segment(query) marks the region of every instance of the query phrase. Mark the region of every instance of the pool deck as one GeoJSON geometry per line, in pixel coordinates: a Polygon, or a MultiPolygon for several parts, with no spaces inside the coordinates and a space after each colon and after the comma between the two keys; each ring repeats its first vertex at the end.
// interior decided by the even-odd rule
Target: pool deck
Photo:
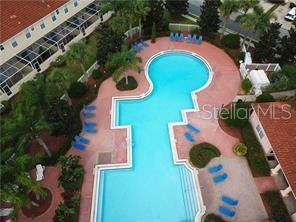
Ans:
{"type": "MultiPolygon", "coordinates": [[[[127,134],[126,129],[110,129],[112,97],[116,96],[139,95],[145,92],[149,89],[149,84],[143,72],[140,75],[132,71],[127,72],[136,78],[139,84],[136,90],[125,92],[121,92],[116,89],[115,84],[111,78],[103,82],[99,90],[97,98],[91,103],[97,106],[97,110],[95,112],[96,116],[92,121],[97,122],[97,133],[92,135],[84,135],[91,140],[91,141],[86,151],[81,152],[71,149],[68,154],[76,154],[82,157],[81,161],[86,171],[82,188],[82,196],[80,210],[80,222],[89,222],[90,218],[92,202],[92,195],[94,180],[94,168],[96,164],[117,163],[125,163],[127,160],[127,148],[126,138],[127,134]]],[[[213,106],[220,107],[229,103],[235,98],[239,89],[241,79],[238,69],[230,57],[222,50],[211,44],[204,42],[200,45],[183,42],[170,42],[166,36],[162,38],[157,38],[155,45],[149,42],[150,46],[141,51],[138,55],[142,57],[142,65],[143,69],[149,58],[155,54],[161,51],[177,49],[187,50],[196,53],[206,59],[212,68],[214,73],[213,79],[210,85],[205,89],[197,94],[197,99],[200,109],[206,104],[213,106]]],[[[228,157],[233,157],[232,147],[240,140],[227,134],[221,129],[217,120],[213,116],[207,119],[203,118],[208,113],[205,111],[193,112],[187,114],[189,121],[200,128],[201,133],[195,136],[198,142],[206,141],[214,144],[220,148],[223,156],[228,157]]],[[[177,141],[176,146],[179,159],[187,159],[189,150],[192,145],[187,141],[183,135],[185,128],[184,126],[175,126],[174,131],[175,137],[177,141]]],[[[206,207],[208,202],[205,202],[206,207]]]]}

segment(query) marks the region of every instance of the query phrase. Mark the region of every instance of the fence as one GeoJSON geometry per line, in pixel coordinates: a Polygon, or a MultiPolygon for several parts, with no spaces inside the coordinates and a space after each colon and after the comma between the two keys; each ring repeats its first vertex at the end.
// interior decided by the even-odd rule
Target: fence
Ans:
{"type": "Polygon", "coordinates": [[[171,23],[169,23],[169,30],[171,31],[186,32],[190,32],[198,28],[198,26],[197,25],[187,24],[171,23]]]}
{"type": "Polygon", "coordinates": [[[133,36],[138,33],[139,33],[140,29],[140,28],[141,27],[137,26],[131,29],[126,32],[125,33],[125,37],[126,35],[128,39],[130,36],[133,36]]]}

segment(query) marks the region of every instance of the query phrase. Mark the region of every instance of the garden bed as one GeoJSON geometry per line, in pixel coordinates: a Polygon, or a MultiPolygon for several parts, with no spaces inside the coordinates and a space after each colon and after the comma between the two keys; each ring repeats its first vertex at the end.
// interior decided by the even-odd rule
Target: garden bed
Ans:
{"type": "Polygon", "coordinates": [[[133,76],[128,76],[128,84],[126,84],[126,82],[125,78],[123,78],[116,84],[116,88],[121,91],[132,90],[136,89],[138,85],[138,84],[136,80],[133,76]]]}
{"type": "Polygon", "coordinates": [[[192,147],[189,153],[190,161],[193,165],[194,166],[200,168],[204,168],[213,158],[218,157],[222,154],[221,153],[218,148],[211,144],[207,143],[203,142],[205,143],[201,143],[192,147]]]}

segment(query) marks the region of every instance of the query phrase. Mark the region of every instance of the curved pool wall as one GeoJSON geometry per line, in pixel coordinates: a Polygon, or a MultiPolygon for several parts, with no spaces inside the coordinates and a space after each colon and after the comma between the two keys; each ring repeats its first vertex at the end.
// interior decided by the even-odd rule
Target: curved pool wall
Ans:
{"type": "MultiPolygon", "coordinates": [[[[211,68],[207,62],[201,57],[194,53],[181,50],[174,50],[159,53],[150,58],[145,67],[145,74],[150,86],[149,90],[145,93],[139,96],[117,97],[112,97],[111,124],[111,128],[117,129],[122,128],[127,129],[127,148],[128,160],[126,164],[112,164],[96,166],[95,171],[95,175],[91,216],[91,221],[155,221],[199,221],[205,210],[202,199],[198,182],[197,171],[191,168],[189,164],[184,160],[178,159],[173,132],[173,126],[187,124],[186,112],[198,110],[198,105],[196,99],[195,93],[203,89],[209,85],[212,79],[213,73],[211,68]],[[136,126],[134,120],[135,116],[123,119],[119,118],[121,110],[128,106],[127,113],[134,110],[133,104],[139,104],[148,100],[158,88],[157,82],[152,84],[154,77],[149,75],[152,62],[159,60],[164,55],[166,56],[180,54],[192,57],[201,63],[207,70],[207,79],[189,90],[191,92],[190,105],[188,108],[188,101],[179,111],[179,115],[173,114],[174,118],[166,122],[166,127],[162,127],[154,132],[157,137],[163,132],[168,136],[163,135],[165,143],[159,147],[172,147],[167,150],[171,154],[166,155],[166,160],[164,161],[158,157],[152,159],[154,150],[149,152],[141,158],[141,154],[137,157],[137,151],[132,151],[132,148],[137,149],[138,140],[142,143],[143,139],[139,140],[137,133],[142,126],[136,126]],[[129,175],[134,174],[137,169],[145,169],[141,173],[139,177],[135,176],[130,183],[126,184],[122,183],[125,174],[129,175]],[[171,163],[168,167],[159,171],[159,166],[163,167],[168,161],[168,157],[171,163]],[[155,183],[159,183],[156,190],[151,189],[155,183]],[[172,167],[175,171],[171,176],[169,172],[172,167]],[[159,182],[165,177],[166,184],[159,182]],[[138,160],[133,164],[132,156],[138,160]],[[147,187],[142,190],[138,188],[143,185],[147,187]],[[173,195],[161,195],[164,193],[169,193],[173,195]],[[152,180],[148,180],[151,175],[153,176],[152,180]],[[157,202],[151,201],[151,198],[157,202]],[[132,127],[133,129],[133,138],[132,135],[132,127]]],[[[167,97],[165,109],[168,108],[167,103],[171,98],[167,97]]],[[[152,147],[158,146],[159,142],[157,141],[152,147]]],[[[181,69],[186,71],[186,66],[181,69]]],[[[150,141],[156,141],[151,138],[150,141]]]]}

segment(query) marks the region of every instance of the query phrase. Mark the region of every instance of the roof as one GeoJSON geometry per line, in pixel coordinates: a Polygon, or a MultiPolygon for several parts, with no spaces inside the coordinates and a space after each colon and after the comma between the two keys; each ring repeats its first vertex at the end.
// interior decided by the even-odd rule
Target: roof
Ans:
{"type": "Polygon", "coordinates": [[[0,36],[0,42],[2,43],[22,31],[26,28],[35,23],[58,8],[65,4],[69,0],[0,0],[0,5],[1,15],[0,19],[1,23],[0,36]]]}
{"type": "Polygon", "coordinates": [[[271,144],[272,148],[291,187],[295,197],[296,191],[296,110],[291,108],[290,104],[286,102],[274,102],[270,103],[259,103],[253,104],[253,108],[257,115],[271,144]],[[267,111],[267,114],[262,113],[267,111]]]}

